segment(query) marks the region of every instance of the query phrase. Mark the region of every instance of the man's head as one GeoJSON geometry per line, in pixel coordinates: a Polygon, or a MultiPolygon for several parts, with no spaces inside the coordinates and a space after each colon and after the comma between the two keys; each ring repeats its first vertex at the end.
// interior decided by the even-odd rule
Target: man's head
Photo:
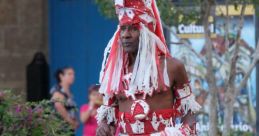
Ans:
{"type": "MultiPolygon", "coordinates": [[[[162,55],[169,56],[168,50],[165,44],[165,38],[164,38],[162,26],[158,9],[156,4],[156,0],[114,0],[115,3],[116,13],[118,16],[119,26],[112,38],[108,44],[105,50],[103,59],[102,68],[99,80],[101,84],[100,93],[105,94],[112,95],[119,92],[122,78],[123,70],[128,67],[131,60],[134,59],[132,55],[136,57],[132,64],[138,64],[133,66],[132,76],[135,80],[131,80],[131,84],[137,85],[131,87],[138,88],[144,88],[151,91],[155,88],[157,88],[157,84],[158,76],[158,72],[157,65],[159,62],[158,55],[162,55]],[[151,79],[153,80],[147,83],[151,79]]],[[[167,76],[164,76],[164,81],[167,85],[169,82],[167,76]]],[[[131,92],[126,95],[130,96],[132,92],[131,92]]],[[[164,71],[168,72],[167,71],[166,66],[164,71]]],[[[167,75],[165,72],[161,75],[167,75]]]]}
{"type": "Polygon", "coordinates": [[[121,44],[123,48],[123,50],[127,53],[136,53],[138,52],[139,42],[140,31],[139,30],[139,25],[137,24],[128,24],[126,25],[121,25],[120,28],[120,38],[121,44]]]}

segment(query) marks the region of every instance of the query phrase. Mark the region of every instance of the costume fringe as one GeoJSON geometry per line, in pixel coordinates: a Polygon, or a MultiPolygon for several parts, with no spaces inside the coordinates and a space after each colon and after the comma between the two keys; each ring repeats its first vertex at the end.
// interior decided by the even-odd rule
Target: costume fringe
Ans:
{"type": "MultiPolygon", "coordinates": [[[[129,86],[129,91],[126,92],[127,97],[131,97],[135,100],[135,93],[139,90],[143,90],[145,95],[152,95],[154,90],[158,89],[158,66],[159,62],[156,62],[156,56],[158,51],[166,55],[167,53],[167,49],[163,42],[161,41],[159,37],[149,30],[144,24],[140,23],[141,29],[140,27],[139,48],[133,69],[131,80],[129,86]]],[[[105,94],[111,95],[115,93],[118,93],[123,69],[124,54],[122,46],[118,45],[116,47],[112,47],[113,45],[120,44],[119,39],[117,38],[119,30],[117,29],[113,37],[110,41],[105,50],[103,62],[102,69],[100,73],[100,82],[101,86],[99,92],[105,94]],[[108,62],[106,62],[106,59],[110,50],[112,51],[109,55],[108,62]],[[106,69],[104,68],[106,64],[106,69]]],[[[164,64],[163,77],[164,85],[169,87],[169,79],[167,71],[167,62],[166,58],[164,64]]]]}
{"type": "Polygon", "coordinates": [[[181,112],[183,115],[183,116],[187,114],[190,110],[193,113],[197,112],[202,107],[199,105],[200,104],[196,102],[194,94],[191,92],[191,88],[190,88],[189,84],[184,84],[182,89],[178,89],[176,90],[177,92],[178,97],[176,99],[176,103],[180,104],[179,105],[177,108],[177,110],[181,112]]]}
{"type": "Polygon", "coordinates": [[[200,104],[196,102],[195,97],[192,93],[191,95],[186,98],[182,99],[181,100],[181,104],[179,108],[178,106],[178,110],[183,112],[184,116],[185,115],[189,112],[187,111],[191,111],[193,113],[197,112],[202,107],[199,105],[200,104]]]}
{"type": "Polygon", "coordinates": [[[102,65],[99,77],[99,83],[103,82],[102,81],[103,76],[105,68],[105,67],[107,60],[109,54],[112,46],[114,42],[115,38],[119,31],[119,26],[118,26],[116,31],[113,36],[108,43],[104,51],[103,59],[102,64],[102,65]]]}
{"type": "MultiPolygon", "coordinates": [[[[182,131],[181,130],[182,124],[178,124],[173,127],[166,127],[164,131],[165,133],[165,135],[163,136],[187,136],[185,135],[184,135],[182,131]]],[[[160,135],[162,136],[164,135],[160,135]]]]}
{"type": "Polygon", "coordinates": [[[107,121],[107,124],[114,123],[118,122],[117,121],[115,114],[115,108],[113,107],[103,105],[101,106],[97,109],[97,113],[96,117],[98,125],[100,125],[103,121],[107,121]]]}
{"type": "MultiPolygon", "coordinates": [[[[158,66],[159,62],[156,62],[156,56],[158,49],[164,54],[168,53],[166,47],[163,43],[156,35],[147,28],[144,24],[140,23],[141,28],[140,29],[139,47],[133,70],[131,80],[129,86],[129,91],[125,92],[127,96],[131,96],[135,100],[134,95],[138,90],[142,90],[144,91],[144,95],[152,95],[154,90],[158,89],[158,66]]],[[[167,71],[167,63],[165,58],[165,64],[163,76],[164,80],[164,84],[169,87],[169,79],[167,71]]]]}

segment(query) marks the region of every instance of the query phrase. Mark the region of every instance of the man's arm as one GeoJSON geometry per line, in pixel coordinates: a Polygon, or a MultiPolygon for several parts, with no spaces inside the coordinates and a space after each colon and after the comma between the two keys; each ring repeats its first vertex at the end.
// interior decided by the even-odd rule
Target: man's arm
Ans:
{"type": "Polygon", "coordinates": [[[96,132],[96,136],[114,136],[116,131],[117,115],[117,109],[116,98],[115,96],[111,97],[104,96],[103,98],[104,104],[99,109],[98,107],[97,113],[97,117],[98,127],[96,132]]]}
{"type": "Polygon", "coordinates": [[[169,66],[171,66],[172,73],[176,75],[173,75],[174,78],[173,83],[174,92],[176,101],[175,104],[175,108],[180,112],[182,116],[181,117],[183,129],[191,129],[192,133],[195,133],[195,126],[196,121],[195,112],[200,108],[199,104],[195,101],[195,98],[191,91],[191,88],[189,84],[190,81],[188,79],[187,73],[183,64],[179,61],[175,59],[172,59],[171,63],[169,63],[169,66]]]}

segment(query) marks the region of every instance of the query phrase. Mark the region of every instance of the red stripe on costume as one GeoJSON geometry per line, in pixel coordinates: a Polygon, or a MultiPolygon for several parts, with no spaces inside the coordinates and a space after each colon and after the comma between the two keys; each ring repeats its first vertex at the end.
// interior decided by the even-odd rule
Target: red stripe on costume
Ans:
{"type": "Polygon", "coordinates": [[[114,70],[116,59],[117,61],[116,55],[118,48],[118,42],[120,31],[118,31],[115,36],[114,40],[112,44],[110,53],[105,67],[106,67],[104,74],[103,78],[102,76],[102,81],[104,77],[107,73],[105,72],[107,72],[107,68],[111,65],[111,67],[109,75],[109,79],[107,88],[106,92],[109,94],[112,94],[111,89],[111,84],[113,77],[112,77],[114,70]]]}
{"type": "Polygon", "coordinates": [[[166,44],[166,43],[163,32],[160,18],[159,12],[156,5],[155,4],[155,0],[153,0],[152,3],[152,7],[154,15],[157,20],[156,21],[156,26],[155,33],[161,40],[164,44],[165,46],[166,44]]]}

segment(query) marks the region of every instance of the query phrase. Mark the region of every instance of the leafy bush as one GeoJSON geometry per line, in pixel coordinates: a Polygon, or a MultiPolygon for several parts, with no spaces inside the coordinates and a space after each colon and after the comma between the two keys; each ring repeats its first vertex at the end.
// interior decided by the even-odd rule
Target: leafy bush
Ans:
{"type": "Polygon", "coordinates": [[[52,105],[51,101],[44,100],[39,102],[23,102],[20,96],[15,95],[10,92],[12,91],[0,91],[0,135],[5,136],[68,136],[72,134],[70,126],[57,114],[52,105]]]}

